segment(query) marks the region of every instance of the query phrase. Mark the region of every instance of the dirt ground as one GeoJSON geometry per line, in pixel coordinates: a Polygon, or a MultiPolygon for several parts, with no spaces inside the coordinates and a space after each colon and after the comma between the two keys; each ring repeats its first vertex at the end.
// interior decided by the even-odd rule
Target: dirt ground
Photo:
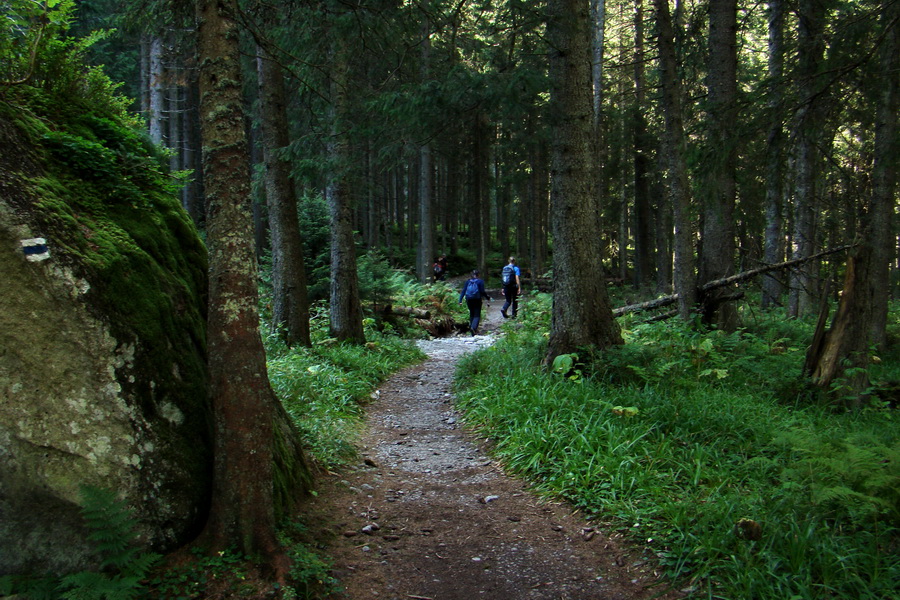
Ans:
{"type": "Polygon", "coordinates": [[[508,476],[486,451],[486,444],[462,426],[460,414],[454,409],[451,385],[456,362],[462,355],[493,342],[501,319],[497,293],[492,307],[485,306],[482,336],[463,335],[419,343],[430,358],[424,363],[399,372],[382,385],[369,409],[365,432],[359,441],[360,463],[320,482],[318,493],[304,510],[324,551],[334,560],[333,572],[345,590],[335,600],[473,600],[477,599],[616,600],[681,597],[676,591],[665,593],[649,554],[629,546],[619,534],[604,531],[602,526],[586,522],[568,506],[538,497],[522,481],[508,476]]]}

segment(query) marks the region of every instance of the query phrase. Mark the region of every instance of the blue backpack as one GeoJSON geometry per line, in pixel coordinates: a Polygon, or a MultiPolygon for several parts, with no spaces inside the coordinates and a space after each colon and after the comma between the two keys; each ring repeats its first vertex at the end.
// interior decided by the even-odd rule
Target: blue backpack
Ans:
{"type": "Polygon", "coordinates": [[[501,274],[501,280],[503,285],[508,285],[514,281],[515,271],[515,267],[509,264],[503,267],[501,274]]]}
{"type": "Polygon", "coordinates": [[[465,297],[468,299],[476,299],[481,297],[481,293],[476,279],[470,279],[467,283],[465,290],[465,297]]]}

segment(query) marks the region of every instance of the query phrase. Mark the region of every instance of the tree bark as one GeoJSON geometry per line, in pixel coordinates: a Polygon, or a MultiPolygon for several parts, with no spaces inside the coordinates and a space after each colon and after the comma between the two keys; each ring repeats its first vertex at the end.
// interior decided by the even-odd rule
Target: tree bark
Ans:
{"type": "MultiPolygon", "coordinates": [[[[737,63],[737,0],[714,0],[710,5],[709,60],[707,83],[708,96],[707,123],[707,162],[704,183],[703,227],[699,274],[700,282],[723,278],[733,273],[735,249],[734,216],[736,193],[736,177],[737,145],[736,126],[738,116],[736,71],[737,63]]],[[[733,330],[737,324],[737,315],[732,304],[719,302],[717,295],[728,294],[728,290],[719,290],[701,297],[703,320],[726,330],[733,330]]]]}
{"type": "Polygon", "coordinates": [[[419,149],[419,176],[418,180],[419,188],[418,200],[419,204],[419,229],[418,258],[417,272],[419,281],[423,283],[430,281],[433,275],[432,266],[436,258],[434,238],[434,209],[433,186],[433,164],[431,148],[428,144],[423,144],[419,149]]]}
{"type": "Polygon", "coordinates": [[[867,368],[868,362],[868,329],[871,319],[873,304],[869,282],[872,275],[872,248],[868,245],[861,245],[848,262],[845,273],[844,284],[837,312],[829,329],[824,335],[820,344],[813,344],[807,357],[807,369],[815,385],[830,393],[836,401],[857,407],[869,383],[867,368]]]}
{"type": "Polygon", "coordinates": [[[149,136],[154,143],[160,146],[163,142],[163,123],[165,107],[165,90],[164,83],[165,77],[163,63],[163,39],[158,36],[153,36],[150,41],[149,68],[149,107],[148,114],[149,136]]]}
{"type": "MultiPolygon", "coordinates": [[[[822,125],[819,107],[821,100],[818,93],[819,67],[824,51],[824,13],[823,0],[801,0],[799,4],[798,85],[802,104],[795,116],[795,136],[798,140],[796,148],[793,221],[793,258],[797,259],[811,255],[815,251],[816,225],[816,182],[818,174],[819,151],[817,147],[822,125]]],[[[814,264],[810,263],[793,274],[791,281],[789,312],[794,318],[811,313],[814,307],[817,283],[813,273],[814,264]]]]}
{"type": "Polygon", "coordinates": [[[554,246],[553,267],[554,271],[552,319],[547,361],[552,361],[557,356],[591,345],[600,349],[623,343],[619,329],[611,314],[605,281],[600,277],[585,277],[583,273],[597,273],[600,257],[600,237],[595,229],[598,203],[594,190],[593,123],[591,93],[589,1],[585,0],[549,0],[547,14],[547,36],[550,47],[551,197],[551,228],[554,246]]]}
{"type": "Polygon", "coordinates": [[[634,207],[634,273],[633,282],[636,287],[647,285],[652,281],[654,264],[653,257],[653,220],[650,195],[651,157],[652,151],[646,122],[644,116],[646,109],[645,103],[646,89],[644,67],[644,13],[643,0],[635,0],[634,27],[634,51],[633,70],[635,94],[631,117],[631,133],[633,145],[634,207]]]}
{"type": "Polygon", "coordinates": [[[665,152],[667,156],[669,194],[672,199],[675,231],[674,250],[674,287],[678,296],[679,314],[682,319],[688,320],[696,303],[696,285],[693,242],[693,231],[690,212],[690,188],[685,156],[685,138],[682,115],[680,81],[678,77],[674,33],[667,0],[653,0],[657,15],[659,56],[662,85],[662,103],[665,120],[665,152]]]}
{"type": "Polygon", "coordinates": [[[258,329],[257,273],[250,214],[248,156],[242,109],[241,75],[235,22],[236,0],[199,0],[196,6],[199,25],[198,36],[201,101],[201,134],[204,141],[204,171],[207,194],[207,239],[209,250],[209,324],[208,328],[209,392],[214,414],[215,450],[212,501],[204,536],[214,552],[234,546],[242,553],[268,557],[282,576],[287,568],[276,538],[273,493],[273,453],[276,400],[269,383],[263,346],[258,329]]]}
{"type": "Polygon", "coordinates": [[[335,32],[331,56],[331,135],[327,145],[331,168],[326,193],[331,219],[331,282],[330,305],[330,335],[340,340],[358,344],[365,343],[360,298],[353,224],[353,204],[351,194],[351,156],[348,126],[348,91],[350,63],[349,50],[339,32],[335,32]]]}
{"type": "Polygon", "coordinates": [[[864,224],[865,234],[864,238],[872,247],[872,267],[869,282],[869,295],[874,303],[869,331],[870,343],[884,348],[887,338],[886,329],[890,294],[889,279],[890,263],[894,255],[892,225],[896,194],[898,143],[898,111],[900,107],[900,25],[900,4],[894,1],[884,0],[881,18],[884,38],[879,58],[881,75],[876,82],[877,94],[872,199],[864,224]]]}
{"type": "MultiPolygon", "coordinates": [[[[765,261],[770,264],[781,262],[784,258],[785,251],[783,218],[782,214],[784,189],[783,130],[781,114],[781,106],[783,101],[784,33],[784,0],[768,0],[768,61],[770,126],[766,147],[766,207],[765,212],[766,222],[764,255],[765,261]]],[[[762,282],[762,308],[769,308],[779,304],[784,291],[781,280],[773,276],[766,276],[762,282]]]]}
{"type": "Polygon", "coordinates": [[[296,191],[290,177],[290,164],[281,154],[289,144],[287,110],[284,79],[282,67],[268,55],[262,47],[257,47],[259,107],[259,119],[265,169],[265,188],[268,210],[273,266],[273,300],[272,329],[277,331],[289,347],[296,345],[310,346],[309,308],[302,239],[298,220],[296,191]]]}
{"type": "Polygon", "coordinates": [[[601,115],[603,95],[603,68],[606,13],[606,0],[591,0],[592,49],[593,108],[595,128],[598,133],[601,122],[601,115]]]}

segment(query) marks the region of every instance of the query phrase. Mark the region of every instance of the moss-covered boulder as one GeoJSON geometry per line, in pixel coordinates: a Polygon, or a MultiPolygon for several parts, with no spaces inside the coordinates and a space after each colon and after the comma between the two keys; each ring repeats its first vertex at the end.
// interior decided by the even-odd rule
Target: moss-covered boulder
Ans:
{"type": "Polygon", "coordinates": [[[0,293],[0,574],[80,571],[95,561],[79,515],[80,485],[113,489],[134,509],[140,535],[148,548],[165,551],[190,539],[203,524],[210,486],[211,450],[205,363],[206,252],[198,234],[178,202],[175,184],[163,170],[161,158],[133,127],[118,117],[101,117],[81,109],[45,111],[0,98],[0,293]]]}

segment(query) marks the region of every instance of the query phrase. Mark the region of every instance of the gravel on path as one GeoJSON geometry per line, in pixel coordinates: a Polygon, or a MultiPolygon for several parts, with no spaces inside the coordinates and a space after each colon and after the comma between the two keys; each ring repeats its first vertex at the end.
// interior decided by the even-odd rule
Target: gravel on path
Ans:
{"type": "Polygon", "coordinates": [[[488,445],[463,427],[453,404],[452,383],[456,363],[462,355],[491,344],[500,318],[497,306],[486,310],[485,335],[456,337],[419,342],[429,357],[426,362],[397,373],[381,386],[367,412],[366,430],[359,441],[360,464],[320,481],[318,494],[304,508],[319,543],[334,562],[333,572],[345,590],[334,598],[356,600],[379,599],[402,600],[544,599],[549,600],[623,600],[680,597],[676,592],[665,592],[649,554],[628,545],[620,534],[589,523],[567,505],[539,497],[523,481],[506,475],[502,467],[487,452],[488,445]]]}

